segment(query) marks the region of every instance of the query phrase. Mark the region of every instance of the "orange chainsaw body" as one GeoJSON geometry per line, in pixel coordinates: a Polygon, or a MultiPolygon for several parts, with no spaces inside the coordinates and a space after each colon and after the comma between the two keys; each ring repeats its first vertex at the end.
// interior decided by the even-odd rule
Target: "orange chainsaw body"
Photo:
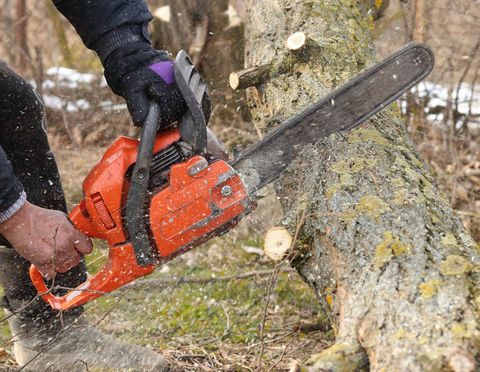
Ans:
{"type": "MultiPolygon", "coordinates": [[[[83,182],[83,200],[71,212],[69,216],[75,227],[90,237],[106,240],[109,246],[109,255],[107,263],[100,271],[78,287],[62,296],[54,296],[48,289],[40,273],[32,266],[30,272],[34,284],[47,302],[55,309],[64,310],[83,304],[106,293],[110,292],[140,277],[150,274],[156,265],[164,263],[232,227],[244,215],[251,211],[254,207],[238,174],[229,164],[221,160],[209,162],[203,157],[196,155],[178,159],[174,164],[170,164],[160,171],[162,182],[152,185],[149,189],[146,212],[148,211],[149,240],[155,257],[155,264],[141,265],[137,263],[134,249],[124,225],[124,213],[126,199],[130,183],[128,174],[137,159],[138,140],[131,138],[121,137],[108,149],[100,161],[91,171],[83,182]]],[[[168,160],[172,158],[173,148],[180,140],[180,134],[176,128],[157,135],[154,145],[153,154],[162,154],[162,151],[171,151],[164,157],[168,160]]]]}

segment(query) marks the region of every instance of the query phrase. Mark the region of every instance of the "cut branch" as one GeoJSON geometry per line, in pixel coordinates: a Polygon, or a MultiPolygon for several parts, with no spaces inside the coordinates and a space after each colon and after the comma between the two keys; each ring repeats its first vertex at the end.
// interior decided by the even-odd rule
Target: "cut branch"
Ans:
{"type": "Polygon", "coordinates": [[[281,62],[267,64],[248,68],[240,71],[234,72],[230,74],[229,82],[232,89],[237,90],[260,85],[288,71],[290,64],[283,60],[279,61],[281,62]]]}
{"type": "Polygon", "coordinates": [[[305,33],[303,32],[295,32],[289,36],[286,42],[286,48],[292,51],[296,51],[301,49],[305,47],[307,43],[307,37],[305,33]]]}

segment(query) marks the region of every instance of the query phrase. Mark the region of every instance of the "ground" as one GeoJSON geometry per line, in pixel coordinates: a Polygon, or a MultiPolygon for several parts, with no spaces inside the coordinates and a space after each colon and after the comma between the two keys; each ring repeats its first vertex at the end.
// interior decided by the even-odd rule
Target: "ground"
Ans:
{"type": "MultiPolygon", "coordinates": [[[[287,370],[293,360],[304,361],[310,355],[333,343],[335,331],[327,329],[321,308],[313,293],[286,264],[277,269],[284,272],[271,276],[276,264],[261,254],[264,234],[269,227],[280,222],[281,212],[274,196],[270,195],[260,205],[256,213],[234,231],[195,250],[158,269],[151,275],[127,290],[121,290],[87,305],[87,317],[101,328],[123,340],[148,346],[192,371],[220,371],[287,370]],[[269,287],[271,291],[265,316],[265,306],[269,287]],[[248,273],[248,278],[231,279],[248,273]],[[263,365],[258,370],[260,353],[263,365]],[[261,328],[265,318],[263,338],[261,328]]],[[[475,227],[478,219],[478,184],[468,187],[474,170],[479,169],[476,141],[457,139],[455,146],[458,160],[447,157],[437,158],[440,140],[434,127],[426,126],[418,146],[434,171],[440,185],[456,206],[473,235],[478,238],[478,231],[475,227]]],[[[106,150],[101,144],[82,146],[78,149],[64,143],[59,137],[53,135],[52,140],[70,207],[81,199],[81,180],[106,150]]],[[[11,352],[11,337],[5,321],[0,327],[0,367],[15,366],[11,352]]],[[[96,242],[96,250],[88,259],[90,272],[97,270],[105,260],[106,250],[102,242],[96,242]]],[[[478,138],[478,133],[472,131],[470,138],[478,138]]]]}
{"type": "MultiPolygon", "coordinates": [[[[105,331],[129,342],[146,345],[182,365],[185,371],[252,371],[257,369],[259,354],[263,353],[261,370],[286,370],[293,360],[303,360],[323,346],[328,346],[334,337],[332,330],[322,331],[326,328],[320,307],[313,293],[303,282],[298,275],[284,264],[277,268],[279,275],[272,273],[277,264],[261,254],[262,232],[268,226],[260,224],[259,230],[255,231],[247,227],[256,219],[269,220],[272,224],[280,215],[277,207],[263,208],[265,204],[275,205],[271,198],[261,205],[258,213],[234,232],[210,242],[159,268],[147,278],[138,280],[134,286],[126,290],[121,290],[92,302],[87,307],[87,317],[105,331]],[[244,274],[252,274],[246,278],[222,280],[244,274]],[[271,291],[265,316],[266,298],[270,287],[271,291]],[[200,278],[204,283],[187,283],[200,278]],[[262,338],[259,326],[265,322],[262,338]]],[[[81,181],[86,173],[99,158],[104,149],[86,148],[79,151],[59,148],[55,151],[64,183],[65,190],[70,206],[81,198],[81,181]]],[[[13,364],[8,327],[3,323],[0,342],[0,356],[4,366],[13,364]]],[[[106,247],[100,242],[96,242],[96,250],[88,259],[89,271],[99,270],[105,259],[106,247]]]]}

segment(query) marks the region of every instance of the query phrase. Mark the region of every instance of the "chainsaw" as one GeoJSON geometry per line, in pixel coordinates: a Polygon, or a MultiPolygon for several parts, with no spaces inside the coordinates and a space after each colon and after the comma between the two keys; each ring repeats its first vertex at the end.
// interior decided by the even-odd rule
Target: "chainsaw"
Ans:
{"type": "Polygon", "coordinates": [[[423,45],[411,43],[361,73],[270,132],[261,140],[247,148],[231,162],[208,155],[206,121],[201,106],[206,86],[185,52],[181,51],[176,58],[174,70],[175,79],[189,110],[176,127],[157,133],[158,118],[160,114],[157,103],[151,103],[139,139],[121,137],[109,147],[99,162],[83,181],[83,199],[68,216],[76,228],[92,238],[104,239],[109,245],[108,259],[103,268],[80,285],[61,296],[54,295],[48,288],[40,272],[32,265],[30,269],[31,280],[43,298],[53,309],[66,310],[83,304],[152,272],[155,268],[201,244],[232,229],[241,219],[255,208],[259,190],[276,179],[295,159],[305,146],[335,133],[351,130],[385,107],[428,75],[433,70],[434,60],[432,52],[423,45]]]}

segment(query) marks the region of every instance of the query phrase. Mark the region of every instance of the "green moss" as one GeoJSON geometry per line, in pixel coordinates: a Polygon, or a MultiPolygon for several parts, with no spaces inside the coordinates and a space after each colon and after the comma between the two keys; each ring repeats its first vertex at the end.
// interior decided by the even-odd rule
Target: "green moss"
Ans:
{"type": "Polygon", "coordinates": [[[459,247],[459,244],[455,236],[451,233],[447,233],[441,240],[442,245],[447,246],[455,247],[459,247]]]}
{"type": "Polygon", "coordinates": [[[352,175],[348,174],[345,174],[340,176],[340,183],[342,186],[342,187],[347,189],[355,185],[354,179],[353,179],[352,175]]]}
{"type": "Polygon", "coordinates": [[[427,352],[417,355],[416,360],[417,365],[421,366],[423,370],[431,372],[444,372],[443,363],[445,352],[440,349],[429,348],[427,352]]]}
{"type": "Polygon", "coordinates": [[[453,335],[455,338],[464,339],[478,338],[479,331],[478,330],[478,324],[474,321],[469,321],[463,323],[457,322],[453,323],[451,327],[451,331],[453,335]]]}
{"type": "Polygon", "coordinates": [[[401,339],[407,337],[407,331],[405,329],[401,328],[397,330],[392,337],[395,339],[401,339]]]}
{"type": "Polygon", "coordinates": [[[394,166],[402,172],[410,182],[416,182],[418,181],[419,173],[412,168],[410,164],[406,160],[404,157],[396,157],[394,161],[394,166]]]}
{"type": "Polygon", "coordinates": [[[378,130],[374,129],[366,128],[362,127],[351,131],[347,134],[347,139],[349,143],[358,143],[371,142],[379,145],[388,147],[392,144],[385,138],[382,135],[378,130]]]}
{"type": "Polygon", "coordinates": [[[368,167],[373,167],[377,165],[377,160],[373,159],[365,159],[357,157],[352,157],[354,158],[344,159],[339,161],[332,165],[332,170],[336,173],[342,175],[347,174],[351,175],[356,174],[368,167]]]}
{"type": "Polygon", "coordinates": [[[86,258],[87,269],[90,274],[96,273],[104,266],[107,261],[108,257],[108,248],[107,243],[103,240],[97,239],[92,240],[94,244],[94,248],[91,254],[87,255],[86,258]]]}
{"type": "Polygon", "coordinates": [[[433,225],[434,223],[434,225],[439,223],[440,221],[440,219],[439,219],[437,214],[433,212],[430,212],[430,218],[433,225]]]}
{"type": "Polygon", "coordinates": [[[434,186],[433,185],[425,176],[421,175],[419,175],[419,177],[420,187],[423,193],[423,194],[427,200],[436,201],[437,201],[439,197],[434,186]]]}
{"type": "Polygon", "coordinates": [[[473,300],[473,302],[478,313],[480,310],[480,295],[476,295],[473,300]]]}
{"type": "Polygon", "coordinates": [[[391,247],[393,254],[397,257],[398,257],[405,254],[410,253],[411,247],[401,242],[401,241],[397,239],[392,243],[391,247]]]}
{"type": "Polygon", "coordinates": [[[332,169],[335,173],[340,174],[345,174],[350,172],[351,171],[347,161],[345,159],[335,163],[332,165],[332,169]]]}
{"type": "Polygon", "coordinates": [[[333,184],[326,189],[325,194],[328,199],[329,199],[336,193],[342,189],[342,185],[339,183],[335,183],[337,184],[333,184]]]}
{"type": "Polygon", "coordinates": [[[347,210],[342,212],[341,211],[340,217],[341,221],[347,224],[350,224],[358,215],[356,211],[352,210],[347,210]]]}
{"type": "Polygon", "coordinates": [[[399,206],[404,205],[406,205],[410,203],[410,195],[408,190],[406,189],[399,189],[394,192],[394,196],[393,200],[395,204],[399,206]]]}
{"type": "Polygon", "coordinates": [[[312,356],[306,363],[307,366],[312,366],[314,370],[317,363],[321,366],[329,366],[333,370],[341,372],[347,371],[358,370],[360,366],[364,365],[365,354],[364,351],[359,348],[359,346],[344,342],[339,342],[327,348],[320,353],[312,356]]]}
{"type": "Polygon", "coordinates": [[[332,171],[339,174],[339,183],[333,184],[327,188],[326,193],[327,198],[330,198],[336,193],[342,189],[351,187],[355,185],[355,182],[353,176],[368,167],[374,167],[378,162],[374,159],[365,159],[354,157],[355,158],[344,159],[339,161],[332,165],[332,171]]]}
{"type": "Polygon", "coordinates": [[[410,246],[404,243],[398,238],[394,237],[390,231],[384,232],[384,237],[381,243],[376,246],[375,254],[373,263],[375,269],[380,269],[394,257],[398,257],[402,255],[406,254],[410,252],[410,246]]]}
{"type": "Polygon", "coordinates": [[[437,279],[431,279],[423,283],[418,286],[421,294],[422,298],[427,299],[428,299],[436,295],[441,284],[441,280],[437,279]]]}
{"type": "Polygon", "coordinates": [[[393,334],[392,339],[396,340],[403,339],[414,339],[418,336],[411,332],[408,332],[405,328],[400,328],[393,334]]]}
{"type": "Polygon", "coordinates": [[[454,323],[451,328],[451,330],[454,336],[458,338],[461,338],[465,336],[467,332],[467,326],[461,323],[454,323]]]}
{"type": "Polygon", "coordinates": [[[469,273],[472,269],[471,263],[464,258],[460,256],[456,255],[449,255],[445,260],[440,263],[440,271],[443,275],[452,276],[463,275],[469,273]]]}
{"type": "Polygon", "coordinates": [[[365,214],[371,218],[376,220],[382,215],[387,212],[391,210],[388,204],[376,195],[367,195],[362,197],[355,207],[355,210],[359,213],[365,214]]]}
{"type": "Polygon", "coordinates": [[[398,178],[392,179],[390,182],[394,187],[399,188],[405,188],[407,187],[407,183],[402,179],[404,178],[399,177],[398,178]]]}
{"type": "Polygon", "coordinates": [[[381,268],[392,259],[393,255],[392,251],[390,247],[393,240],[393,236],[387,232],[384,236],[384,240],[379,244],[376,247],[374,259],[374,268],[379,269],[381,268]]]}
{"type": "Polygon", "coordinates": [[[424,167],[424,162],[417,157],[416,156],[412,156],[411,159],[414,165],[418,167],[419,169],[423,169],[424,167]]]}
{"type": "MultiPolygon", "coordinates": [[[[238,248],[241,244],[255,245],[260,243],[259,239],[253,237],[228,247],[228,251],[221,254],[215,246],[220,240],[212,241],[212,248],[202,247],[205,252],[214,249],[207,256],[197,255],[195,265],[191,266],[187,265],[188,260],[181,260],[169,265],[169,270],[165,271],[160,268],[148,278],[159,281],[159,286],[147,289],[140,287],[126,294],[126,299],[116,305],[117,298],[105,296],[88,304],[88,314],[100,319],[112,307],[116,308],[109,317],[115,318],[113,322],[107,319],[101,323],[109,331],[118,332],[117,336],[129,342],[146,343],[161,349],[174,349],[180,346],[189,346],[192,340],[200,341],[206,350],[215,350],[221,341],[231,344],[242,344],[256,342],[258,338],[258,328],[265,301],[265,295],[268,284],[268,276],[250,278],[204,284],[186,284],[167,287],[161,284],[163,279],[180,278],[207,278],[230,275],[251,270],[263,270],[271,268],[271,265],[260,267],[251,266],[259,256],[253,256],[238,248]]],[[[299,322],[303,316],[313,317],[320,312],[320,306],[314,294],[296,273],[281,273],[274,288],[270,306],[276,309],[276,315],[294,322],[299,322]]],[[[275,326],[275,319],[266,318],[265,333],[270,332],[275,326]]]]}

